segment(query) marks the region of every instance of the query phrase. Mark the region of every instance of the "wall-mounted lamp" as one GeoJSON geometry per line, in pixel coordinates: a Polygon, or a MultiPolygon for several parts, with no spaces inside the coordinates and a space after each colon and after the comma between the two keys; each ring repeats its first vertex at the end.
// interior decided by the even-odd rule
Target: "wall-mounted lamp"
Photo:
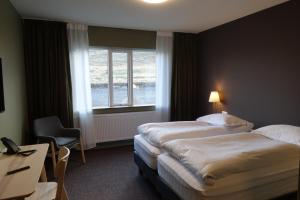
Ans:
{"type": "Polygon", "coordinates": [[[211,103],[219,103],[220,101],[220,99],[218,91],[211,91],[209,99],[210,104],[211,103]]]}
{"type": "Polygon", "coordinates": [[[212,107],[213,105],[212,109],[214,109],[211,111],[215,112],[219,112],[221,108],[220,107],[221,103],[220,105],[220,97],[218,91],[211,91],[209,98],[209,101],[208,102],[212,103],[212,107]]]}

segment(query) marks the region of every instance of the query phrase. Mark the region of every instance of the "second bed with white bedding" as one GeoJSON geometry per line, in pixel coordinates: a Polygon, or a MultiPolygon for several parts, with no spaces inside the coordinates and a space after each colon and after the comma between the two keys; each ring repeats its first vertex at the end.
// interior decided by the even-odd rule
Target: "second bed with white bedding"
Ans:
{"type": "Polygon", "coordinates": [[[170,141],[163,146],[169,154],[163,154],[158,157],[158,171],[159,175],[164,181],[171,188],[183,199],[191,200],[196,199],[200,200],[207,199],[213,200],[222,199],[268,199],[280,196],[297,190],[298,174],[300,149],[299,145],[300,141],[300,128],[286,125],[274,125],[255,130],[251,133],[243,133],[231,135],[225,135],[193,140],[187,139],[170,141]]]}
{"type": "Polygon", "coordinates": [[[234,200],[238,199],[249,200],[266,200],[296,191],[298,186],[298,168],[290,169],[278,174],[272,174],[272,168],[262,170],[261,172],[246,172],[228,176],[213,186],[207,186],[202,179],[196,176],[178,161],[166,153],[158,156],[158,173],[162,180],[183,200],[234,200]],[[250,182],[249,178],[252,179],[250,182]]]}
{"type": "Polygon", "coordinates": [[[299,161],[300,149],[298,145],[288,143],[268,138],[260,134],[252,133],[237,133],[239,134],[224,135],[206,138],[186,139],[170,141],[164,145],[164,150],[188,168],[191,172],[200,177],[205,181],[207,185],[214,185],[220,179],[232,174],[240,173],[245,171],[258,170],[268,167],[272,165],[280,166],[280,168],[274,168],[272,172],[277,173],[276,169],[280,171],[290,167],[298,167],[299,161]]]}

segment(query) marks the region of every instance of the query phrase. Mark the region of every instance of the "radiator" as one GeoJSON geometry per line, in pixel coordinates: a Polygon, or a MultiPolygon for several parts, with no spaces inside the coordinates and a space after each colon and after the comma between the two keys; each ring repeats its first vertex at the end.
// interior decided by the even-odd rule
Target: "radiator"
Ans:
{"type": "Polygon", "coordinates": [[[96,132],[97,143],[104,142],[131,139],[137,134],[137,126],[145,123],[154,122],[159,122],[160,118],[156,111],[150,111],[148,112],[137,112],[125,113],[103,114],[94,116],[95,120],[97,133],[96,132]]]}

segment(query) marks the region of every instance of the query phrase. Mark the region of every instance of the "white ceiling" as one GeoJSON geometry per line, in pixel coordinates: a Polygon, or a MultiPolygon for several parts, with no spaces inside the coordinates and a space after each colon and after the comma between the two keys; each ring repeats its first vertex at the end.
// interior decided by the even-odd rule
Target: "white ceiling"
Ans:
{"type": "Polygon", "coordinates": [[[10,0],[22,17],[27,18],[33,18],[55,20],[84,23],[90,25],[94,25],[112,27],[163,31],[200,32],[251,14],[273,6],[288,1],[286,0],[170,0],[163,4],[146,4],[140,0],[10,0]]]}

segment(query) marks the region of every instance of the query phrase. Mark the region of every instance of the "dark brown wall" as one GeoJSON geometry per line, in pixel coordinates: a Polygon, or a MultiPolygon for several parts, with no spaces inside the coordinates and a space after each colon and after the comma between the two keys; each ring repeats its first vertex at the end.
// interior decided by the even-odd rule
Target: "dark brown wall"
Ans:
{"type": "MultiPolygon", "coordinates": [[[[207,94],[207,99],[211,90],[218,89],[223,96],[224,100],[223,106],[226,111],[237,115],[254,122],[257,127],[268,124],[281,123],[300,125],[300,2],[292,1],[287,3],[277,6],[208,31],[200,33],[202,80],[204,81],[202,91],[207,94]]],[[[210,112],[210,106],[206,98],[201,101],[204,112],[210,112]]]]}

